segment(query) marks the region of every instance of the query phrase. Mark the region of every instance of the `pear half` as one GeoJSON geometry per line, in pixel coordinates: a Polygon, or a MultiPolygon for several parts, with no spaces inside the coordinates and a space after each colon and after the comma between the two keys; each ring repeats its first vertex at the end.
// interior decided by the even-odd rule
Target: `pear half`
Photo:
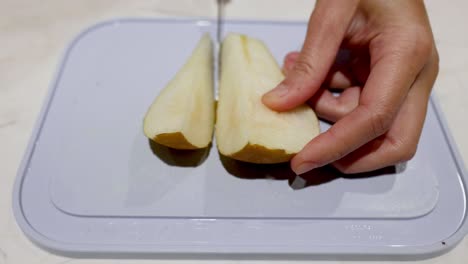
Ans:
{"type": "Polygon", "coordinates": [[[207,34],[202,37],[189,58],[175,76],[159,94],[150,107],[144,119],[144,132],[147,137],[160,144],[169,147],[177,149],[198,149],[207,147],[213,138],[214,120],[213,73],[213,49],[210,37],[207,34]]]}
{"type": "Polygon", "coordinates": [[[281,82],[284,78],[280,68],[268,49],[261,41],[240,34],[229,34],[222,43],[221,60],[221,70],[218,105],[217,109],[216,140],[218,149],[221,154],[237,160],[254,163],[277,163],[289,161],[294,154],[298,153],[306,144],[320,132],[318,120],[313,110],[307,104],[286,112],[276,112],[266,107],[261,100],[262,96],[281,82]]]}

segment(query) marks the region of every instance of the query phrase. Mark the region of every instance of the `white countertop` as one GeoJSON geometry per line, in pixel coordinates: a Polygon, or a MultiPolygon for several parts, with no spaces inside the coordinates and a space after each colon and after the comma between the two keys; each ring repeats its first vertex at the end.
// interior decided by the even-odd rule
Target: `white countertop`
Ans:
{"type": "MultiPolygon", "coordinates": [[[[22,233],[16,224],[11,210],[12,188],[17,170],[48,89],[63,51],[71,39],[84,28],[103,20],[121,17],[153,17],[194,16],[215,17],[216,11],[215,0],[142,0],[138,1],[118,0],[91,0],[71,1],[49,0],[42,1],[26,0],[0,0],[0,205],[0,264],[11,263],[145,263],[201,263],[208,262],[237,263],[241,261],[141,260],[110,260],[70,259],[49,254],[32,244],[22,233]]],[[[468,35],[465,29],[468,24],[468,1],[461,0],[445,1],[431,0],[426,2],[441,59],[439,76],[434,89],[464,161],[468,165],[468,119],[466,115],[468,111],[468,35]]],[[[306,20],[313,6],[313,1],[305,0],[232,0],[226,10],[227,18],[234,18],[278,20],[306,20]]],[[[439,257],[418,262],[423,263],[468,263],[468,239],[464,239],[453,251],[439,257]]]]}

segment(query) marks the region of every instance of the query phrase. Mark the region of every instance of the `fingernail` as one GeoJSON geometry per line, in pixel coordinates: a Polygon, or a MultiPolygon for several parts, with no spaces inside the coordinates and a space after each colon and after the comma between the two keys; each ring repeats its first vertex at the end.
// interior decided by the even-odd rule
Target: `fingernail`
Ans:
{"type": "Polygon", "coordinates": [[[289,91],[289,90],[288,86],[284,85],[285,84],[280,84],[274,89],[266,94],[265,96],[268,100],[270,99],[274,99],[272,100],[278,99],[285,96],[289,91]]]}
{"type": "Polygon", "coordinates": [[[316,164],[312,163],[302,163],[302,164],[298,166],[296,170],[294,170],[296,174],[296,175],[300,175],[312,170],[318,167],[316,164]]]}

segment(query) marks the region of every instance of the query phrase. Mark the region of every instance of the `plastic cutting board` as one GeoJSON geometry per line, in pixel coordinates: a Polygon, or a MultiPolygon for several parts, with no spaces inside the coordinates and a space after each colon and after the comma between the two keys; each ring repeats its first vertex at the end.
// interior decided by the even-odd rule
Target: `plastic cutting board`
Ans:
{"type": "MultiPolygon", "coordinates": [[[[439,254],[453,247],[466,233],[466,173],[437,106],[432,98],[417,154],[405,167],[352,177],[338,174],[330,170],[317,171],[298,186],[287,165],[253,166],[220,157],[214,144],[208,151],[186,154],[150,144],[142,132],[142,120],[150,103],[185,61],[204,32],[216,35],[216,22],[209,20],[136,20],[129,19],[101,23],[86,30],[73,41],[64,56],[18,174],[14,194],[14,210],[18,223],[28,237],[41,246],[59,254],[78,256],[183,256],[188,254],[215,256],[222,254],[262,256],[322,256],[351,255],[359,258],[378,257],[419,258],[439,254]]],[[[224,27],[225,32],[240,32],[259,38],[267,44],[279,62],[287,52],[300,48],[306,29],[306,23],[227,21],[224,27]]]]}

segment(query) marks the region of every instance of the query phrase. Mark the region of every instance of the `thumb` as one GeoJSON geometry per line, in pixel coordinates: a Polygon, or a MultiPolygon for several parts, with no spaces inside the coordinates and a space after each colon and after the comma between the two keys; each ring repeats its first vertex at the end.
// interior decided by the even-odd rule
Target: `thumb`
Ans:
{"type": "Polygon", "coordinates": [[[329,70],[332,65],[358,4],[358,0],[318,0],[309,21],[306,37],[301,51],[294,66],[283,81],[275,88],[263,96],[262,100],[265,105],[276,111],[286,111],[296,107],[310,99],[320,87],[325,79],[329,70]]]}

